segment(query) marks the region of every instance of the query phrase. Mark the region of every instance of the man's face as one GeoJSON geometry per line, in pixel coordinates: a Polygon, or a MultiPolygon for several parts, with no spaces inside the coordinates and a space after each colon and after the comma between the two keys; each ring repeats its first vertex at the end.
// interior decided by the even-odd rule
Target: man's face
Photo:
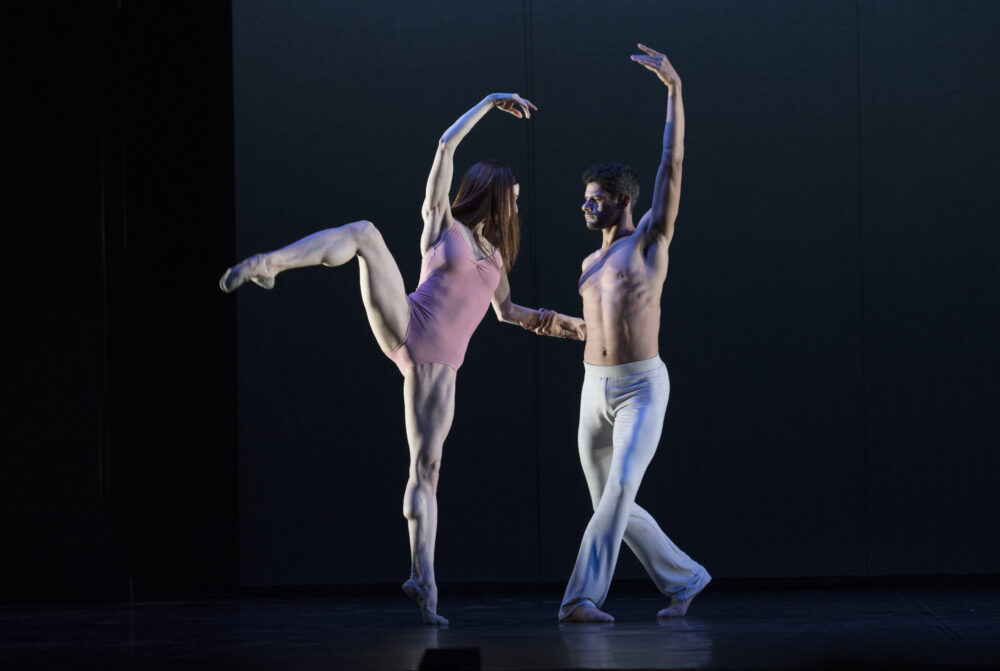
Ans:
{"type": "Polygon", "coordinates": [[[596,182],[591,182],[586,185],[585,194],[585,200],[582,207],[587,227],[593,230],[601,230],[613,227],[621,211],[616,200],[596,182]]]}

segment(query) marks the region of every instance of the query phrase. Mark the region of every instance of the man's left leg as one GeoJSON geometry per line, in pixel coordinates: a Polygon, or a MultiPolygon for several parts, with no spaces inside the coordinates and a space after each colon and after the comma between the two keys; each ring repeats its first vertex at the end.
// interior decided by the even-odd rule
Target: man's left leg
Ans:
{"type": "Polygon", "coordinates": [[[613,452],[613,419],[608,410],[604,391],[606,379],[597,373],[606,367],[585,365],[585,375],[581,391],[580,416],[578,430],[579,455],[595,513],[588,524],[583,536],[573,571],[568,582],[559,613],[559,621],[584,622],[612,622],[614,617],[599,610],[610,584],[620,542],[620,532],[617,540],[612,543],[614,535],[607,527],[613,521],[605,514],[599,517],[597,512],[606,483],[613,452]]]}

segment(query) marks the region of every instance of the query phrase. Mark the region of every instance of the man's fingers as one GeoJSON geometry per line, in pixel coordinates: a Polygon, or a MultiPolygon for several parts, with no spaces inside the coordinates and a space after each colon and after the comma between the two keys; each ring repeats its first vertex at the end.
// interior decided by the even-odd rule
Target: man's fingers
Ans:
{"type": "Polygon", "coordinates": [[[659,66],[656,60],[645,57],[633,57],[633,61],[642,66],[650,70],[655,72],[659,71],[659,66]]]}
{"type": "Polygon", "coordinates": [[[662,56],[661,53],[640,43],[637,45],[639,49],[643,51],[652,56],[662,56]]]}

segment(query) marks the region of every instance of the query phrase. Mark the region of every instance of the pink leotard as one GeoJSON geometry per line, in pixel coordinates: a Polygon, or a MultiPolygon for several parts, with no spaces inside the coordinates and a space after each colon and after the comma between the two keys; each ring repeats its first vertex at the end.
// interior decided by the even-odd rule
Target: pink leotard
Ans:
{"type": "Polygon", "coordinates": [[[422,363],[443,363],[457,370],[461,365],[472,334],[485,315],[500,279],[501,257],[496,249],[490,257],[477,259],[469,244],[456,228],[463,224],[455,223],[443,231],[439,240],[423,257],[419,285],[408,297],[410,309],[408,328],[402,342],[397,348],[385,353],[404,372],[412,366],[422,363]]]}

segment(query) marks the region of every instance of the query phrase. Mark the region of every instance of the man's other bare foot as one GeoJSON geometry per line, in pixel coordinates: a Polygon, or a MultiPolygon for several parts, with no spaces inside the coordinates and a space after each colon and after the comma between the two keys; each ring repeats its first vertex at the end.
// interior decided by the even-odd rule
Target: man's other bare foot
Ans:
{"type": "Polygon", "coordinates": [[[422,618],[425,623],[431,625],[446,625],[449,623],[447,619],[441,616],[436,613],[436,590],[419,584],[413,577],[405,582],[402,586],[403,591],[420,606],[422,618]]]}
{"type": "Polygon", "coordinates": [[[583,623],[604,622],[614,622],[614,617],[600,610],[595,606],[589,603],[583,603],[571,612],[569,616],[562,620],[564,622],[579,622],[583,623]]]}
{"type": "Polygon", "coordinates": [[[272,289],[275,284],[275,278],[263,254],[259,254],[250,257],[242,262],[231,268],[220,278],[219,285],[222,291],[229,293],[234,291],[248,280],[266,289],[272,289]]]}
{"type": "Polygon", "coordinates": [[[682,600],[672,598],[670,606],[658,612],[657,618],[683,617],[691,604],[700,591],[682,600]]]}

